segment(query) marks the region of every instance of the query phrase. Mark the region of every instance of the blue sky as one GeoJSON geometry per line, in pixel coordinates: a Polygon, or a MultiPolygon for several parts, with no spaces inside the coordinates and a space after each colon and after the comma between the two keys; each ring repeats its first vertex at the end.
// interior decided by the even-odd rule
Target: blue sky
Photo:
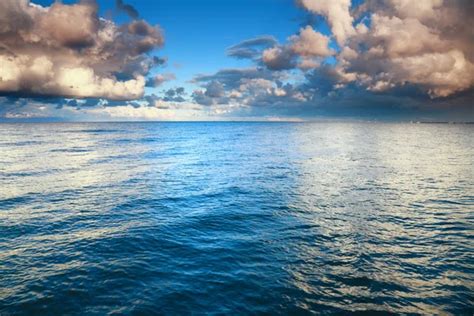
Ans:
{"type": "Polygon", "coordinates": [[[0,71],[0,100],[0,120],[34,118],[66,120],[109,120],[174,119],[178,120],[277,119],[301,120],[327,118],[380,119],[473,120],[474,54],[472,29],[466,21],[472,16],[473,6],[462,0],[411,2],[396,0],[365,1],[361,0],[186,0],[128,1],[104,0],[62,1],[34,0],[29,3],[6,0],[0,4],[0,32],[0,44],[8,49],[0,50],[0,57],[5,65],[0,71]],[[228,48],[237,46],[237,53],[230,57],[228,48]],[[168,60],[164,65],[157,61],[161,58],[168,60]]]}

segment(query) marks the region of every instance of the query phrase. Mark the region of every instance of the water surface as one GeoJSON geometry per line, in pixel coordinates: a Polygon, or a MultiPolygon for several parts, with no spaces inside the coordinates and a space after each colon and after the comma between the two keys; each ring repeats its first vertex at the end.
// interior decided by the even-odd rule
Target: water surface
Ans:
{"type": "Polygon", "coordinates": [[[328,123],[70,123],[66,124],[1,124],[0,130],[0,315],[66,315],[229,314],[345,314],[353,312],[473,315],[474,304],[474,126],[437,124],[328,123]]]}

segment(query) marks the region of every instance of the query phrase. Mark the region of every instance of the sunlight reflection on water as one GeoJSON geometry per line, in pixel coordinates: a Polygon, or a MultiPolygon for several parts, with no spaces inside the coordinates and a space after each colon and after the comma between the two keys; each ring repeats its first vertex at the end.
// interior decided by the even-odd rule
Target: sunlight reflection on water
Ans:
{"type": "Polygon", "coordinates": [[[155,313],[228,313],[232,312],[280,314],[314,312],[378,311],[400,313],[436,313],[469,314],[473,312],[474,272],[473,252],[474,220],[474,174],[472,125],[423,125],[367,123],[85,123],[81,124],[0,124],[0,314],[52,314],[155,313]]]}

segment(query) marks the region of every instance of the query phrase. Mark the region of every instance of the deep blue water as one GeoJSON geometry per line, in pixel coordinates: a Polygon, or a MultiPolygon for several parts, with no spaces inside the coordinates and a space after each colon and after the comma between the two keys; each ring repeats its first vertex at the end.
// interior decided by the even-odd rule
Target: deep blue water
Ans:
{"type": "Polygon", "coordinates": [[[362,123],[88,123],[84,124],[0,124],[0,315],[55,315],[240,314],[348,314],[352,312],[473,315],[474,305],[474,125],[362,123]]]}

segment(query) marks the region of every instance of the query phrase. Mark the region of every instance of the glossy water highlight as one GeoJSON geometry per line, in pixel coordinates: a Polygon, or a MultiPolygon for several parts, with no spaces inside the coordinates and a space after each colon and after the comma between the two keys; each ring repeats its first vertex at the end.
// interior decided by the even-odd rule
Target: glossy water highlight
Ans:
{"type": "Polygon", "coordinates": [[[473,313],[474,273],[474,162],[473,125],[428,125],[357,123],[87,123],[81,124],[0,124],[0,315],[81,315],[190,314],[293,314],[362,312],[469,315],[473,313]]]}

